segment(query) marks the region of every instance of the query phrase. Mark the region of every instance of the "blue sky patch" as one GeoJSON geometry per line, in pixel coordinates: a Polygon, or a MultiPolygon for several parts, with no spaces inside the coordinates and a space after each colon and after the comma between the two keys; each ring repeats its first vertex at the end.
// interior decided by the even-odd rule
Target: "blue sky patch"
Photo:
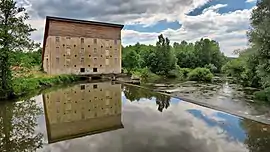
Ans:
{"type": "Polygon", "coordinates": [[[171,29],[176,30],[180,28],[181,28],[182,25],[177,21],[171,22],[166,21],[168,20],[162,20],[153,25],[145,27],[144,26],[143,24],[127,25],[125,25],[124,29],[127,30],[134,30],[140,32],[158,32],[156,33],[162,32],[162,31],[170,28],[171,29]]]}
{"type": "Polygon", "coordinates": [[[187,15],[192,16],[196,16],[202,14],[203,10],[212,6],[219,4],[227,4],[227,6],[219,9],[218,12],[218,13],[222,14],[224,13],[233,12],[237,10],[240,10],[249,9],[256,5],[256,3],[255,2],[249,3],[245,2],[248,0],[212,0],[210,1],[204,5],[195,9],[187,14],[187,15]]]}

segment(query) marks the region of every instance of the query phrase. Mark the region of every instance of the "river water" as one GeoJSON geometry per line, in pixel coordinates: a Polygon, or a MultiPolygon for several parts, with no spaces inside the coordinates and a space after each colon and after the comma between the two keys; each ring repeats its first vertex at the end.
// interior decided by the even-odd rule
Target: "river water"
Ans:
{"type": "Polygon", "coordinates": [[[26,152],[30,151],[47,152],[122,152],[126,151],[131,152],[165,152],[163,151],[173,152],[269,152],[270,146],[270,126],[250,120],[200,106],[175,98],[140,88],[132,86],[118,84],[111,82],[97,82],[93,83],[84,83],[62,88],[36,96],[30,99],[24,101],[10,102],[2,102],[0,105],[0,152],[26,152]]]}

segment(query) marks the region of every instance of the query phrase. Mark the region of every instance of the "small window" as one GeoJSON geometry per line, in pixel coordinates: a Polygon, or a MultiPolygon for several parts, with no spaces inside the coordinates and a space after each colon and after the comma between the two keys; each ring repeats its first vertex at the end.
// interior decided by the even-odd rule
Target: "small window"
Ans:
{"type": "Polygon", "coordinates": [[[103,57],[102,54],[101,57],[103,57]]]}
{"type": "Polygon", "coordinates": [[[114,44],[117,45],[117,40],[114,40],[114,44]]]}
{"type": "Polygon", "coordinates": [[[84,62],[84,58],[80,58],[82,59],[80,60],[83,65],[84,62]]]}
{"type": "Polygon", "coordinates": [[[85,68],[80,68],[80,72],[83,73],[85,72],[85,68]]]}
{"type": "Polygon", "coordinates": [[[59,47],[56,47],[56,55],[59,56],[60,52],[60,51],[59,47]]]}
{"type": "Polygon", "coordinates": [[[85,90],[85,85],[81,85],[81,90],[85,90]]]}
{"type": "Polygon", "coordinates": [[[85,49],[83,48],[81,48],[80,54],[83,55],[85,53],[85,49]]]}
{"type": "Polygon", "coordinates": [[[90,67],[90,65],[87,66],[90,67]]]}
{"type": "Polygon", "coordinates": [[[100,47],[103,48],[103,46],[100,47]]]}
{"type": "Polygon", "coordinates": [[[97,44],[97,39],[94,39],[94,44],[97,44]]]}
{"type": "Polygon", "coordinates": [[[65,44],[63,44],[63,47],[65,47],[65,44]]]}
{"type": "Polygon", "coordinates": [[[60,42],[60,38],[58,37],[56,37],[56,42],[60,42]]]}
{"type": "Polygon", "coordinates": [[[60,60],[60,58],[58,57],[56,57],[56,63],[59,64],[60,60]]]}
{"type": "Polygon", "coordinates": [[[99,66],[102,67],[102,65],[99,66]]]}
{"type": "Polygon", "coordinates": [[[97,49],[95,47],[94,49],[94,53],[97,53],[97,49]]]}
{"type": "Polygon", "coordinates": [[[90,45],[87,46],[90,47],[90,45]]]}
{"type": "Polygon", "coordinates": [[[84,43],[84,38],[81,38],[81,43],[84,43]]]}
{"type": "Polygon", "coordinates": [[[91,55],[88,56],[91,57],[91,55]]]}
{"type": "Polygon", "coordinates": [[[93,72],[97,72],[97,68],[93,68],[93,72]]]}
{"type": "Polygon", "coordinates": [[[73,66],[76,67],[76,65],[73,66]]]}
{"type": "Polygon", "coordinates": [[[98,58],[94,58],[95,62],[97,59],[98,58]]]}
{"type": "Polygon", "coordinates": [[[72,48],[68,47],[66,49],[66,54],[69,55],[71,54],[71,49],[72,48]]]}
{"type": "Polygon", "coordinates": [[[112,46],[109,47],[112,48],[112,46]]]}
{"type": "Polygon", "coordinates": [[[93,85],[94,90],[95,89],[99,87],[95,84],[96,85],[93,85]]]}
{"type": "Polygon", "coordinates": [[[76,45],[73,46],[76,47],[76,45]]]}
{"type": "Polygon", "coordinates": [[[77,57],[77,55],[74,56],[77,57]]]}

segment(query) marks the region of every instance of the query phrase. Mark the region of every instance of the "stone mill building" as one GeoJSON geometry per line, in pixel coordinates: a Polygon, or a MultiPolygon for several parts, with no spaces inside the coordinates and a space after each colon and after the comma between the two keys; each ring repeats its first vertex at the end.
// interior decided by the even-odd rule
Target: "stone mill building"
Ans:
{"type": "Polygon", "coordinates": [[[46,20],[43,45],[42,62],[44,71],[50,75],[63,74],[89,75],[100,74],[117,74],[121,73],[121,32],[123,25],[99,22],[80,20],[63,18],[55,17],[46,17],[46,20]]]}

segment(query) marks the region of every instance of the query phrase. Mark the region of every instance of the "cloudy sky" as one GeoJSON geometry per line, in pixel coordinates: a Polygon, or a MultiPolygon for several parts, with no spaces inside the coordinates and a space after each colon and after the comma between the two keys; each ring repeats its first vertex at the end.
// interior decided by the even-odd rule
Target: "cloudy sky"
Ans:
{"type": "Polygon", "coordinates": [[[203,37],[207,37],[218,41],[223,52],[228,56],[233,56],[232,50],[244,48],[248,45],[247,42],[246,32],[249,28],[249,20],[251,12],[256,4],[256,0],[17,0],[21,3],[26,6],[31,18],[29,22],[34,28],[38,29],[32,36],[34,40],[42,42],[45,20],[45,16],[53,16],[73,18],[78,19],[93,20],[124,24],[125,26],[122,32],[123,45],[135,44],[137,42],[148,44],[155,44],[158,35],[162,33],[166,36],[173,42],[178,42],[185,40],[189,42],[193,42],[203,37]]]}

